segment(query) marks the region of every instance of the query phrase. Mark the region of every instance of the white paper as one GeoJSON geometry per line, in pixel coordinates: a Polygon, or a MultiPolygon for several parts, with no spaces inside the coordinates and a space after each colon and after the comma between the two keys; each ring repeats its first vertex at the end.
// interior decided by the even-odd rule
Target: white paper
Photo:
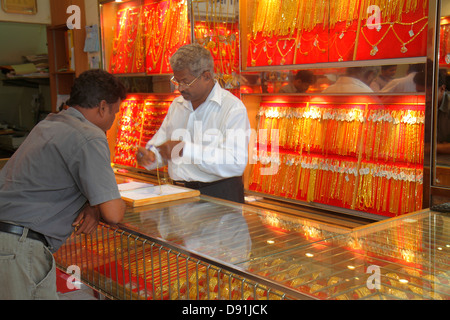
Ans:
{"type": "Polygon", "coordinates": [[[118,184],[118,187],[119,191],[123,191],[132,190],[140,188],[148,187],[153,186],[153,184],[137,182],[130,182],[126,183],[118,184]]]}
{"type": "Polygon", "coordinates": [[[121,196],[129,199],[136,200],[141,200],[156,197],[162,196],[183,193],[191,190],[187,190],[168,185],[155,185],[152,186],[130,190],[121,191],[121,196]]]}

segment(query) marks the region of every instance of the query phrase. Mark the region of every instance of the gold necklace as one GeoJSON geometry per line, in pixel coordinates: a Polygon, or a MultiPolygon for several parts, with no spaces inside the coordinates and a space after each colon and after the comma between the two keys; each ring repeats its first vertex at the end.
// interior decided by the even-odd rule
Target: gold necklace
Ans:
{"type": "MultiPolygon", "coordinates": [[[[406,44],[407,45],[416,39],[421,32],[427,27],[428,23],[427,21],[422,28],[421,28],[417,34],[413,35],[409,41],[405,42],[401,39],[393,27],[392,30],[397,39],[399,40],[402,45],[401,50],[402,53],[405,53],[409,50],[406,48],[406,44]]],[[[410,35],[412,34],[411,32],[410,35]]]]}
{"type": "Polygon", "coordinates": [[[290,53],[295,46],[296,44],[296,39],[294,38],[287,38],[283,39],[278,39],[276,43],[276,46],[281,57],[282,57],[280,63],[282,65],[284,65],[286,61],[285,57],[290,53]],[[279,41],[283,41],[284,39],[284,44],[283,49],[286,49],[287,43],[287,41],[292,41],[293,39],[293,42],[290,48],[283,54],[281,50],[279,45],[279,41]]]}
{"type": "Polygon", "coordinates": [[[379,51],[378,46],[384,39],[387,35],[389,31],[393,28],[393,25],[391,23],[388,28],[382,37],[374,44],[371,43],[365,34],[363,28],[361,28],[361,32],[364,38],[371,47],[372,45],[372,50],[370,51],[370,55],[373,56],[375,56],[378,52],[379,51]]]}

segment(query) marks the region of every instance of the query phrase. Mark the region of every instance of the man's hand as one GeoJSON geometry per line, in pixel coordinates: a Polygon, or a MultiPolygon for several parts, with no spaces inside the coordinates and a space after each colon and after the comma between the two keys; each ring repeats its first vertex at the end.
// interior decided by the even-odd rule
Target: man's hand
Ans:
{"type": "Polygon", "coordinates": [[[154,153],[142,147],[138,147],[138,151],[137,152],[136,157],[138,164],[139,165],[143,167],[149,166],[151,164],[155,162],[156,158],[154,153]]]}
{"type": "Polygon", "coordinates": [[[182,156],[183,146],[184,144],[180,141],[168,141],[158,147],[158,149],[162,158],[168,160],[172,160],[173,158],[180,157],[182,156]]]}
{"type": "Polygon", "coordinates": [[[72,226],[76,227],[75,228],[75,235],[79,235],[83,233],[85,234],[89,234],[93,233],[96,229],[100,219],[100,213],[99,209],[95,206],[93,207],[87,204],[73,223],[72,226]]]}

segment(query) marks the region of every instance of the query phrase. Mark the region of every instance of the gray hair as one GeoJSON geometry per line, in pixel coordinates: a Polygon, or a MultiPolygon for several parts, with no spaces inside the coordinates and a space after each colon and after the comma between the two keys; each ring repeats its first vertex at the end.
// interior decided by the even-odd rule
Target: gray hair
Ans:
{"type": "Polygon", "coordinates": [[[208,71],[214,76],[214,61],[212,56],[209,50],[198,44],[189,44],[181,47],[173,54],[169,61],[171,66],[172,70],[176,71],[180,71],[188,69],[192,75],[196,77],[200,76],[203,72],[208,71]]]}

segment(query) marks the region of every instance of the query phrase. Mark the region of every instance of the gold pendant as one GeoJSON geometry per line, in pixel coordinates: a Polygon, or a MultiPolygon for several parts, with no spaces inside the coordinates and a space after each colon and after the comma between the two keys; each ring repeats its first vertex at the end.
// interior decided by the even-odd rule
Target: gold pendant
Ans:
{"type": "Polygon", "coordinates": [[[401,49],[401,52],[404,53],[406,53],[408,50],[405,45],[404,43],[401,49]]]}
{"type": "Polygon", "coordinates": [[[377,46],[373,46],[372,50],[370,51],[370,55],[373,56],[375,56],[377,54],[378,50],[377,46]]]}

